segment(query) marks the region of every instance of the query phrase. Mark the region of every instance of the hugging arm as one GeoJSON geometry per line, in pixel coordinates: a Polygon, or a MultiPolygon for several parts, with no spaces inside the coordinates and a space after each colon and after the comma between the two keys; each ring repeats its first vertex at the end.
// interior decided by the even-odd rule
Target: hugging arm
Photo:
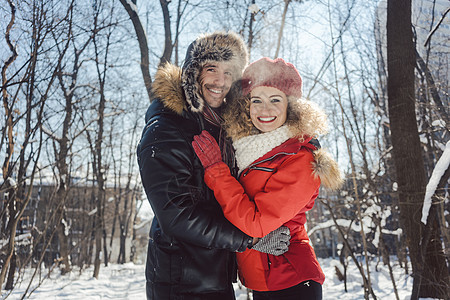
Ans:
{"type": "Polygon", "coordinates": [[[219,210],[211,210],[210,207],[205,207],[206,195],[204,188],[199,187],[198,182],[204,181],[200,172],[195,172],[195,164],[196,158],[191,146],[177,130],[177,128],[169,123],[164,123],[155,121],[149,125],[138,147],[138,159],[142,181],[148,199],[163,232],[177,240],[209,248],[217,248],[240,252],[245,250],[251,238],[225,219],[219,210]],[[156,125],[170,130],[153,130],[156,125]]]}
{"type": "MultiPolygon", "coordinates": [[[[222,161],[221,155],[219,147],[213,137],[209,135],[205,130],[201,135],[195,136],[192,145],[206,172],[211,169],[214,169],[214,166],[218,165],[225,168],[223,175],[227,177],[229,176],[233,179],[228,168],[222,161]]],[[[275,255],[280,255],[288,250],[290,236],[289,229],[281,224],[280,226],[272,231],[264,235],[252,248],[258,251],[275,255]]],[[[233,223],[233,220],[229,220],[240,229],[241,222],[233,223]]],[[[242,188],[240,184],[235,180],[234,180],[235,186],[242,188]]],[[[224,207],[218,198],[219,203],[224,207]]],[[[217,190],[213,189],[215,193],[215,195],[217,190]]],[[[256,237],[260,235],[252,235],[256,237]]],[[[227,214],[224,215],[228,218],[227,214]]]]}

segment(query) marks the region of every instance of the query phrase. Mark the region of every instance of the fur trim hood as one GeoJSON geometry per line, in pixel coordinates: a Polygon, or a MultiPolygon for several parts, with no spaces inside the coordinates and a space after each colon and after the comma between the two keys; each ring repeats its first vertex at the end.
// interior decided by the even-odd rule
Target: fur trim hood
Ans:
{"type": "Polygon", "coordinates": [[[203,111],[204,101],[200,93],[200,87],[198,83],[198,78],[202,69],[207,63],[216,62],[226,62],[232,65],[234,80],[240,79],[243,71],[248,62],[248,55],[247,48],[241,37],[235,33],[231,32],[214,32],[216,33],[202,35],[195,40],[188,48],[185,61],[182,70],[181,84],[185,94],[186,100],[189,104],[193,112],[203,111]]]}
{"type": "MultiPolygon", "coordinates": [[[[233,69],[233,80],[237,80],[241,78],[243,70],[246,66],[248,62],[247,48],[240,36],[232,32],[214,32],[216,33],[202,35],[195,40],[188,48],[184,64],[182,68],[176,66],[172,64],[167,63],[157,69],[152,86],[152,90],[155,97],[160,99],[166,107],[179,114],[184,110],[189,110],[193,112],[202,112],[204,105],[204,100],[200,93],[200,86],[198,82],[198,77],[205,64],[213,62],[226,62],[232,65],[233,69]]],[[[227,98],[236,91],[236,85],[233,85],[227,98]]]]}

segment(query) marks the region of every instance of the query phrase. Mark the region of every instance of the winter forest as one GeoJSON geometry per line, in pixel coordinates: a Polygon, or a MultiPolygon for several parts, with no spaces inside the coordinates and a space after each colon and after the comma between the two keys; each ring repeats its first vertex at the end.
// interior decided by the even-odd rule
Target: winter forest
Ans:
{"type": "MultiPolygon", "coordinates": [[[[321,145],[333,154],[345,176],[345,185],[336,193],[321,192],[312,211],[308,212],[308,232],[317,257],[336,261],[335,273],[345,290],[349,267],[355,267],[366,299],[380,299],[373,287],[376,279],[371,263],[386,267],[394,291],[399,287],[392,268],[397,267],[414,279],[410,299],[428,298],[449,299],[450,291],[449,165],[450,161],[449,102],[449,68],[450,6],[447,0],[343,0],[213,0],[142,1],[132,0],[0,0],[1,133],[0,142],[1,179],[0,184],[0,286],[3,300],[21,284],[22,299],[27,297],[52,274],[65,275],[72,271],[89,272],[95,279],[108,264],[144,263],[151,212],[140,181],[135,151],[144,125],[144,114],[150,102],[152,78],[159,65],[169,62],[182,66],[187,46],[200,34],[220,30],[238,32],[247,43],[251,62],[263,57],[281,57],[295,65],[303,78],[303,96],[325,108],[329,121],[329,134],[319,137],[321,145]]],[[[395,291],[390,299],[401,299],[395,291]]]]}

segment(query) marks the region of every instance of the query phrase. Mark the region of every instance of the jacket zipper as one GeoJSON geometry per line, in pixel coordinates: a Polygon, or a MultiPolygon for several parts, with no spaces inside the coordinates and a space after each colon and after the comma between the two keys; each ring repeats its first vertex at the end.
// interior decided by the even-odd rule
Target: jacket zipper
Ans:
{"type": "Polygon", "coordinates": [[[271,160],[277,156],[280,155],[294,155],[298,152],[279,152],[270,157],[253,164],[250,165],[242,175],[244,177],[252,170],[257,170],[269,172],[273,172],[274,170],[273,168],[261,167],[257,167],[257,165],[271,160]]]}

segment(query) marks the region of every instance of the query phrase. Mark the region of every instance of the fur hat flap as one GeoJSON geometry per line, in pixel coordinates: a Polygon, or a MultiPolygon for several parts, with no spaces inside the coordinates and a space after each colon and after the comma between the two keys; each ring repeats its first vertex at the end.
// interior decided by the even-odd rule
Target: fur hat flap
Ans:
{"type": "Polygon", "coordinates": [[[204,65],[211,62],[226,62],[232,65],[234,80],[241,77],[243,70],[247,64],[248,60],[247,48],[241,37],[233,32],[215,32],[215,33],[203,35],[196,39],[188,48],[186,58],[182,70],[182,86],[185,93],[186,99],[190,107],[193,112],[203,111],[204,101],[200,94],[200,87],[198,83],[198,78],[204,65]]]}

